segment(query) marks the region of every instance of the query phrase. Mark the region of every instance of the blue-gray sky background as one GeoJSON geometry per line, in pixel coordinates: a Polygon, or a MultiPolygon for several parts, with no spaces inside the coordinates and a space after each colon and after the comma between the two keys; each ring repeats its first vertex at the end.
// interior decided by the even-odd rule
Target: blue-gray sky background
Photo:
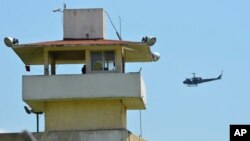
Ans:
{"type": "MultiPolygon", "coordinates": [[[[119,15],[122,20],[122,36],[123,40],[140,41],[143,36],[157,36],[157,42],[151,50],[161,53],[161,59],[155,63],[145,63],[127,64],[126,71],[138,71],[142,66],[142,74],[147,87],[147,110],[142,112],[143,134],[144,139],[158,141],[163,140],[179,141],[183,140],[190,141],[209,141],[213,140],[224,141],[229,141],[229,124],[250,124],[250,89],[250,62],[250,7],[250,0],[163,0],[147,1],[139,0],[135,1],[93,0],[89,1],[63,0],[54,1],[48,0],[39,1],[27,0],[23,1],[17,0],[0,0],[0,7],[0,91],[0,132],[19,132],[25,129],[32,131],[36,130],[34,115],[27,115],[22,107],[26,104],[22,101],[22,75],[43,74],[42,67],[31,67],[31,72],[25,72],[24,65],[17,55],[9,48],[4,45],[3,39],[7,36],[17,37],[20,43],[26,43],[63,39],[62,20],[62,13],[52,13],[53,9],[62,8],[64,2],[68,3],[66,8],[103,8],[108,11],[115,25],[119,30],[119,15]],[[223,80],[202,84],[197,87],[187,87],[181,83],[187,77],[191,77],[193,72],[202,77],[217,77],[223,69],[223,80]]],[[[139,111],[128,111],[128,129],[135,133],[140,135],[139,111]]],[[[60,65],[56,67],[63,73],[80,73],[80,66],[66,67],[60,65]]],[[[115,32],[107,18],[107,39],[117,39],[115,32]]],[[[44,130],[43,116],[41,116],[41,130],[44,130]]]]}

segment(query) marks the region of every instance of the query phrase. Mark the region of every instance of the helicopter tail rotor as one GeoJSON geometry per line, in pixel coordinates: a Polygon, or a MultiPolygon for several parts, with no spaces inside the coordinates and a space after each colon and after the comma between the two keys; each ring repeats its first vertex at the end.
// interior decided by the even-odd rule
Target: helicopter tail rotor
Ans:
{"type": "Polygon", "coordinates": [[[223,71],[223,69],[221,73],[217,78],[217,79],[221,79],[222,77],[223,71]]]}

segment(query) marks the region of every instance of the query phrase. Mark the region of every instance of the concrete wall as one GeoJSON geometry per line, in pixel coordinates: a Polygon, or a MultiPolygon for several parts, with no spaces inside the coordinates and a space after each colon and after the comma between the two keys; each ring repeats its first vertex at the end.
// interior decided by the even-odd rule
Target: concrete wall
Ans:
{"type": "MultiPolygon", "coordinates": [[[[101,74],[67,75],[61,75],[39,76],[23,76],[23,94],[22,92],[23,100],[26,102],[33,108],[39,108],[35,107],[36,103],[43,104],[41,103],[47,101],[62,100],[69,100],[76,99],[74,100],[91,99],[122,99],[127,109],[145,109],[146,99],[146,92],[144,83],[139,73],[129,73],[125,74],[117,73],[99,73],[101,74]]],[[[42,111],[41,107],[39,107],[42,111]]]]}
{"type": "Polygon", "coordinates": [[[85,130],[108,129],[126,129],[126,110],[121,100],[83,100],[81,101],[58,101],[46,102],[45,107],[45,131],[57,131],[78,130],[85,130]]]}
{"type": "Polygon", "coordinates": [[[64,39],[103,39],[105,35],[105,29],[104,14],[103,9],[65,9],[63,13],[64,15],[64,39]]]}
{"type": "MultiPolygon", "coordinates": [[[[145,141],[145,139],[139,137],[133,134],[126,130],[98,130],[94,131],[78,131],[58,132],[51,132],[37,133],[33,133],[33,134],[37,140],[38,141],[145,141]]],[[[17,133],[7,133],[3,134],[0,134],[0,141],[29,141],[25,135],[17,133]]]]}

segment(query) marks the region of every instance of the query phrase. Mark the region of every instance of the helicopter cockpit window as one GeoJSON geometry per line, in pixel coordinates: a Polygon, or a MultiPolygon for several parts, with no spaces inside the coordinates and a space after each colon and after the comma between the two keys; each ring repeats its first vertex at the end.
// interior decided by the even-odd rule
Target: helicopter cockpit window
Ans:
{"type": "Polygon", "coordinates": [[[115,71],[115,55],[114,51],[92,51],[91,54],[91,71],[115,71]]]}

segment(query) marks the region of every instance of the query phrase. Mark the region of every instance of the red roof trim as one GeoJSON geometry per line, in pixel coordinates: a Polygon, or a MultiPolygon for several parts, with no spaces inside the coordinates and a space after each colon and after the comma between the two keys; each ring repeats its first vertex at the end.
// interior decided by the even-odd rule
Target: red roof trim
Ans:
{"type": "Polygon", "coordinates": [[[98,39],[96,40],[65,40],[49,41],[41,42],[25,44],[21,44],[18,46],[57,46],[74,45],[119,45],[136,44],[140,44],[143,42],[136,42],[126,41],[114,40],[110,40],[98,39]]]}

